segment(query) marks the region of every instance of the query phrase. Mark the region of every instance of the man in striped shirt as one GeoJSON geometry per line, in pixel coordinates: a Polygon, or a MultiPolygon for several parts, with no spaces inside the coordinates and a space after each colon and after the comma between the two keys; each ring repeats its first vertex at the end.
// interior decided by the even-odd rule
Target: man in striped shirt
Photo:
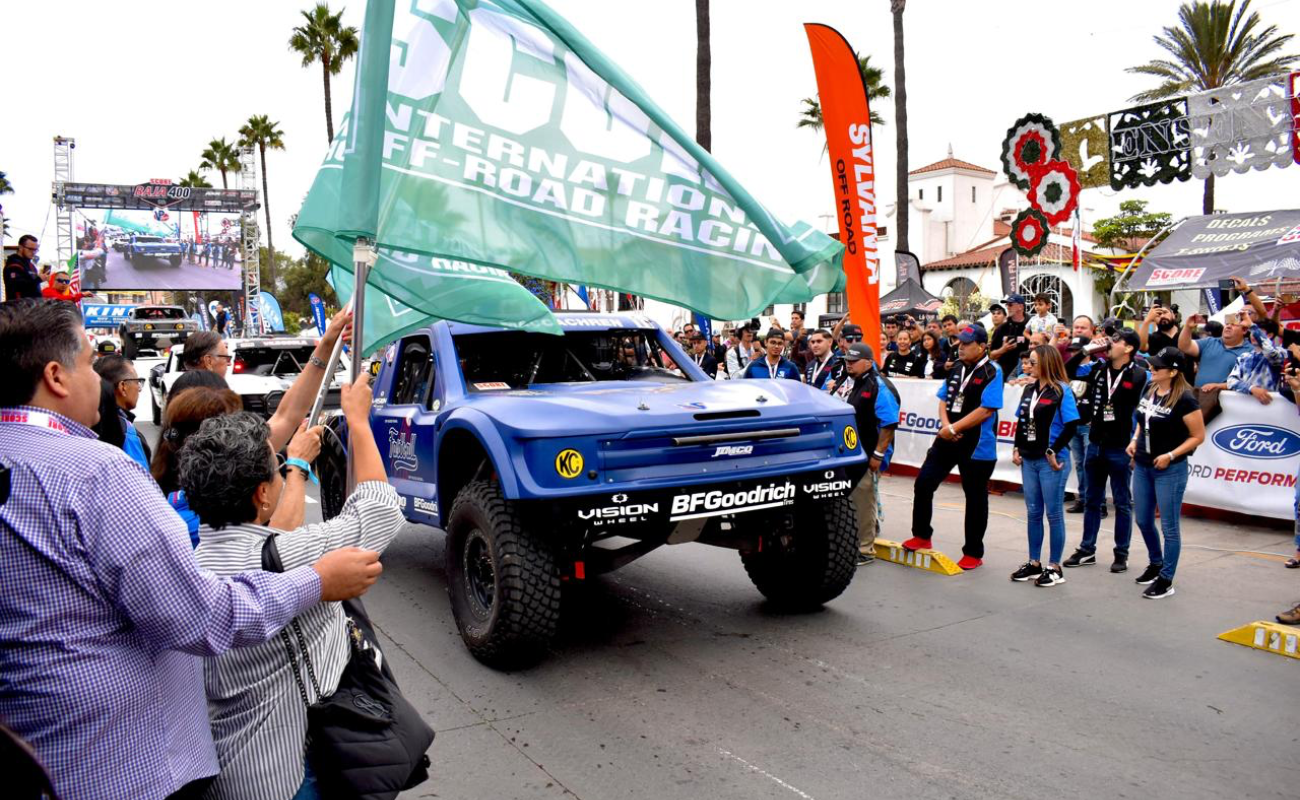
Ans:
{"type": "Polygon", "coordinates": [[[320,602],[358,596],[376,580],[381,569],[375,553],[354,548],[329,553],[314,564],[280,574],[253,572],[222,579],[197,568],[184,524],[166,502],[147,472],[118,448],[96,441],[89,427],[97,421],[101,385],[75,304],[25,300],[0,305],[0,469],[8,473],[9,493],[0,504],[0,563],[4,564],[0,604],[0,718],[33,746],[61,797],[94,800],[197,798],[217,771],[202,681],[201,657],[267,641],[294,617],[320,602]]]}

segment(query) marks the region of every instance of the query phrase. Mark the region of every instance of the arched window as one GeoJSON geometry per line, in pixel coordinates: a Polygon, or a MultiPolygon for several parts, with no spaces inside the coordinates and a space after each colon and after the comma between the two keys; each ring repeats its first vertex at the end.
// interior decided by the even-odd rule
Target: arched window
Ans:
{"type": "Polygon", "coordinates": [[[1033,297],[1038,294],[1046,294],[1051,302],[1051,312],[1060,321],[1068,326],[1073,318],[1073,302],[1072,293],[1068,285],[1055,275],[1039,274],[1026,278],[1020,285],[1020,293],[1026,297],[1026,314],[1033,314],[1033,297]]]}

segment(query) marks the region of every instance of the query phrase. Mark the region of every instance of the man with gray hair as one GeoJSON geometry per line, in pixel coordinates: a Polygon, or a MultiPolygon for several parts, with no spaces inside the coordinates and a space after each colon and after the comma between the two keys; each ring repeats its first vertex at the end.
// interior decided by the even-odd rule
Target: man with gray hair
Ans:
{"type": "Polygon", "coordinates": [[[0,505],[0,557],[7,579],[0,603],[0,718],[34,748],[61,797],[97,800],[128,798],[198,798],[217,772],[199,657],[267,641],[292,619],[320,602],[357,597],[375,582],[381,569],[376,553],[353,548],[328,553],[317,562],[283,574],[251,572],[223,579],[199,569],[193,557],[186,526],[168,505],[147,471],[116,447],[96,440],[90,428],[98,421],[101,383],[76,305],[64,302],[22,300],[0,305],[0,455],[0,467],[9,472],[10,495],[0,505]]]}
{"type": "Polygon", "coordinates": [[[854,407],[858,435],[864,449],[870,444],[872,448],[865,470],[858,476],[851,497],[857,512],[859,535],[859,567],[875,560],[874,545],[881,517],[878,488],[880,471],[887,468],[893,449],[894,434],[900,418],[900,408],[895,390],[877,370],[872,349],[867,343],[857,342],[851,345],[843,357],[847,376],[833,394],[854,407]]]}

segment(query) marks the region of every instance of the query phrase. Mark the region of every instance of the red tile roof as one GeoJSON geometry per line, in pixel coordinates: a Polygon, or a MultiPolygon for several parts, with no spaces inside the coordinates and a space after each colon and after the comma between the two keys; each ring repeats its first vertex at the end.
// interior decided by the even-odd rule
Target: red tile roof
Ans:
{"type": "Polygon", "coordinates": [[[950,157],[934,163],[911,171],[908,175],[914,175],[953,168],[957,168],[990,174],[996,174],[994,170],[989,169],[957,159],[950,157]]]}
{"type": "MultiPolygon", "coordinates": [[[[1000,253],[1010,246],[1009,241],[999,241],[991,246],[989,243],[949,258],[929,263],[922,266],[923,271],[951,269],[995,264],[1000,253]]],[[[1048,263],[1072,264],[1072,247],[1050,242],[1035,258],[1035,260],[1048,263]]],[[[1085,249],[1082,253],[1084,262],[1106,258],[1085,249]]]]}

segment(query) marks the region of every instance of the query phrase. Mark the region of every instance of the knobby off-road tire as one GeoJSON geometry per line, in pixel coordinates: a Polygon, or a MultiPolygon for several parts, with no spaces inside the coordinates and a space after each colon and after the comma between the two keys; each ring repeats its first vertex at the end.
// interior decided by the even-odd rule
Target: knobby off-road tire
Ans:
{"type": "Polygon", "coordinates": [[[126,331],[121,331],[120,333],[122,340],[122,355],[128,360],[134,360],[138,354],[138,343],[128,335],[126,331]]]}
{"type": "Polygon", "coordinates": [[[742,562],[753,584],[773,605],[784,610],[797,611],[813,610],[840,595],[849,585],[855,575],[858,552],[858,536],[856,512],[848,497],[812,504],[800,516],[792,544],[787,549],[777,546],[767,547],[761,552],[741,553],[742,562]]]}
{"type": "Polygon", "coordinates": [[[455,498],[447,524],[446,567],[450,599],[457,626],[470,653],[481,662],[495,668],[507,669],[527,666],[543,656],[557,629],[561,604],[560,576],[554,553],[542,539],[522,525],[516,513],[495,484],[476,480],[467,485],[455,498]]]}
{"type": "Polygon", "coordinates": [[[316,460],[316,467],[320,483],[319,493],[322,510],[322,518],[327,521],[334,518],[340,513],[347,498],[347,458],[344,445],[335,429],[331,427],[323,434],[321,451],[316,460]]]}

